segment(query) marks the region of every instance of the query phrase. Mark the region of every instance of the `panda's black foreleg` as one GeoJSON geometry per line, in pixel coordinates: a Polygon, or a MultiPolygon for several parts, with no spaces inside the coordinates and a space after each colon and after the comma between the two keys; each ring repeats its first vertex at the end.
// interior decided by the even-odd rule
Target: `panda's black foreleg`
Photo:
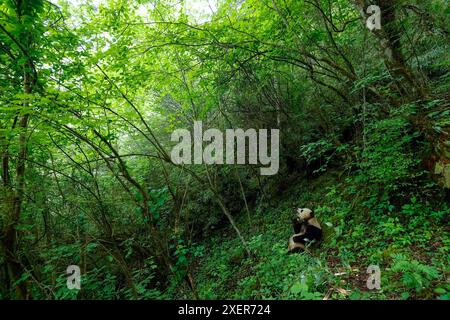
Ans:
{"type": "Polygon", "coordinates": [[[298,243],[305,244],[306,242],[305,238],[306,240],[307,238],[305,234],[304,234],[300,235],[297,235],[293,236],[293,241],[296,243],[298,243]]]}
{"type": "Polygon", "coordinates": [[[295,235],[296,234],[300,233],[302,229],[303,223],[299,222],[298,219],[293,219],[292,222],[295,235]]]}
{"type": "Polygon", "coordinates": [[[299,238],[295,239],[294,237],[295,242],[299,242],[302,241],[302,243],[316,241],[320,241],[322,237],[322,231],[319,229],[313,226],[307,226],[305,232],[302,233],[298,235],[295,235],[299,238]]]}

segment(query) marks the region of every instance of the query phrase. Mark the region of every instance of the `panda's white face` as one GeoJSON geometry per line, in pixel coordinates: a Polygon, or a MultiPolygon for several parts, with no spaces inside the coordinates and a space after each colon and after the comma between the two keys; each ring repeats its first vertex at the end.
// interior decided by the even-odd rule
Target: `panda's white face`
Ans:
{"type": "Polygon", "coordinates": [[[312,210],[308,208],[298,208],[297,211],[297,215],[299,219],[303,221],[311,218],[312,210]]]}

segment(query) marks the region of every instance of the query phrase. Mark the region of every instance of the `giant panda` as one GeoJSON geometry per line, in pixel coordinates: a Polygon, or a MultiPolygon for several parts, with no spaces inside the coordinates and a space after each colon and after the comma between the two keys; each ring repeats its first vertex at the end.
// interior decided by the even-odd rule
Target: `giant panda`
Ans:
{"type": "Polygon", "coordinates": [[[288,248],[288,253],[292,253],[299,252],[308,251],[307,246],[309,243],[318,242],[322,239],[322,229],[319,222],[315,216],[313,210],[306,208],[297,208],[297,217],[292,221],[295,234],[289,239],[288,248]]]}

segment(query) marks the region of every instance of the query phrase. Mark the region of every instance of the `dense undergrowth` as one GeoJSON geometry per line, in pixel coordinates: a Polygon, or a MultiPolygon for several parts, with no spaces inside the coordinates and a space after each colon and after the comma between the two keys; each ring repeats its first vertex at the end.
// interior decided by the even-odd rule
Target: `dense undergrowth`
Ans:
{"type": "Polygon", "coordinates": [[[450,291],[449,278],[449,231],[443,220],[450,208],[431,203],[425,204],[413,196],[403,198],[404,204],[396,208],[389,208],[390,212],[383,217],[379,216],[370,218],[370,214],[376,212],[377,208],[371,209],[355,206],[352,200],[352,188],[346,183],[339,183],[332,174],[326,174],[316,181],[303,181],[287,192],[288,196],[277,202],[275,206],[252,213],[252,223],[248,224],[242,217],[242,226],[254,256],[248,259],[238,241],[233,235],[212,237],[204,244],[205,252],[196,268],[199,296],[208,299],[322,299],[326,297],[332,299],[387,299],[428,298],[448,299],[450,291]],[[293,205],[306,206],[313,204],[325,230],[325,239],[319,247],[312,248],[312,254],[287,254],[287,240],[292,232],[289,222],[293,215],[293,205]],[[366,271],[369,265],[378,265],[381,270],[381,290],[368,290],[366,284],[369,275],[366,271]]]}

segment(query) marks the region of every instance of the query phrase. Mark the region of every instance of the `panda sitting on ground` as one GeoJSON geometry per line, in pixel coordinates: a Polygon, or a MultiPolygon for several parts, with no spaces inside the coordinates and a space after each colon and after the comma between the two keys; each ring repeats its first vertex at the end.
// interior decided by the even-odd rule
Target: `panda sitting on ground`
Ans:
{"type": "Polygon", "coordinates": [[[312,243],[321,241],[323,235],[321,226],[314,214],[313,210],[306,208],[297,208],[297,217],[293,221],[293,226],[295,234],[289,239],[288,249],[288,253],[293,253],[306,251],[308,252],[307,246],[312,243]]]}

